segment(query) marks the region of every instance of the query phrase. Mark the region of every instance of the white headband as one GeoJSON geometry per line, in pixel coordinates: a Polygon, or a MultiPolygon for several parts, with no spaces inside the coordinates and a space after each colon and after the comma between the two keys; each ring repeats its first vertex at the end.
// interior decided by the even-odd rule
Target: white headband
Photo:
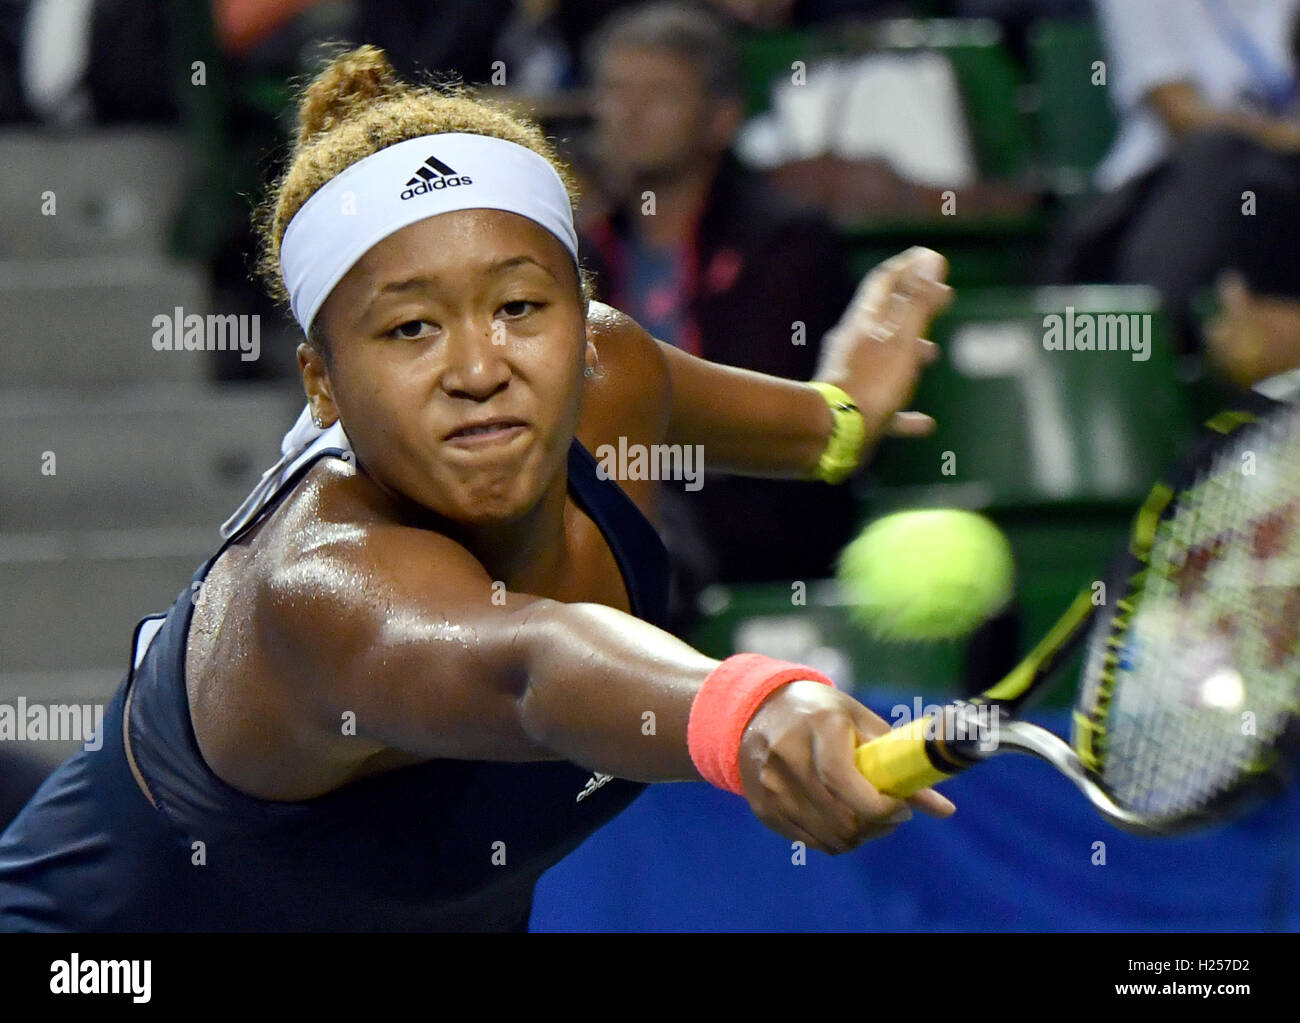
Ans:
{"type": "Polygon", "coordinates": [[[415,222],[447,212],[477,208],[510,211],[532,220],[560,239],[577,263],[577,238],[568,194],[555,168],[542,156],[514,142],[476,134],[446,133],[419,137],[389,146],[348,167],[313,194],[291,220],[282,239],[280,263],[294,316],[306,334],[329,293],[367,251],[386,237],[415,222]]]}

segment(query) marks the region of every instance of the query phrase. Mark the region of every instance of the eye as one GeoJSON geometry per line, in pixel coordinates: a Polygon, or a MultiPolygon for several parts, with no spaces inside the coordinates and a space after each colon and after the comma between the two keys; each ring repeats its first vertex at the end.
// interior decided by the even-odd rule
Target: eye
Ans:
{"type": "Polygon", "coordinates": [[[505,303],[500,307],[499,311],[505,314],[507,318],[519,318],[544,307],[545,303],[526,300],[517,300],[505,303]]]}
{"type": "Polygon", "coordinates": [[[435,328],[429,321],[417,320],[411,320],[403,323],[388,332],[390,336],[400,340],[413,340],[423,336],[435,328]]]}

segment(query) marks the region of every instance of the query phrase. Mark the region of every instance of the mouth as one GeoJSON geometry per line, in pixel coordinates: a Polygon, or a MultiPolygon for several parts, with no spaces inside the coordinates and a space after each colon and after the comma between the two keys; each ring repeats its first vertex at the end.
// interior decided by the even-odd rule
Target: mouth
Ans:
{"type": "Polygon", "coordinates": [[[479,447],[508,443],[524,432],[528,427],[527,423],[519,419],[511,417],[497,417],[464,423],[447,433],[444,438],[444,442],[460,447],[479,447]]]}

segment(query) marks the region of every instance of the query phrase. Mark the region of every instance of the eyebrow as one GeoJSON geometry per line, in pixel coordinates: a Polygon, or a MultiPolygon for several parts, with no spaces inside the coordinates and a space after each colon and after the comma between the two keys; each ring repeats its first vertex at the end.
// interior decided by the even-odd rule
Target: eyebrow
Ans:
{"type": "MultiPolygon", "coordinates": [[[[437,283],[437,279],[424,276],[417,276],[400,281],[389,282],[373,293],[368,306],[383,296],[390,293],[400,293],[423,289],[437,283]]],[[[491,263],[484,269],[488,275],[496,275],[525,264],[531,264],[544,272],[554,281],[559,282],[551,270],[530,256],[521,255],[491,263]]]]}

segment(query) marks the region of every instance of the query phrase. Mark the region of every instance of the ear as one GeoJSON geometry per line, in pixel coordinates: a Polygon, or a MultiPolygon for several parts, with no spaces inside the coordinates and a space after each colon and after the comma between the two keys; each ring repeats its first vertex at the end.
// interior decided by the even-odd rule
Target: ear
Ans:
{"type": "Polygon", "coordinates": [[[297,359],[306,395],[314,418],[328,427],[339,419],[338,409],[335,404],[327,365],[321,353],[312,345],[304,341],[297,347],[297,359]]]}

